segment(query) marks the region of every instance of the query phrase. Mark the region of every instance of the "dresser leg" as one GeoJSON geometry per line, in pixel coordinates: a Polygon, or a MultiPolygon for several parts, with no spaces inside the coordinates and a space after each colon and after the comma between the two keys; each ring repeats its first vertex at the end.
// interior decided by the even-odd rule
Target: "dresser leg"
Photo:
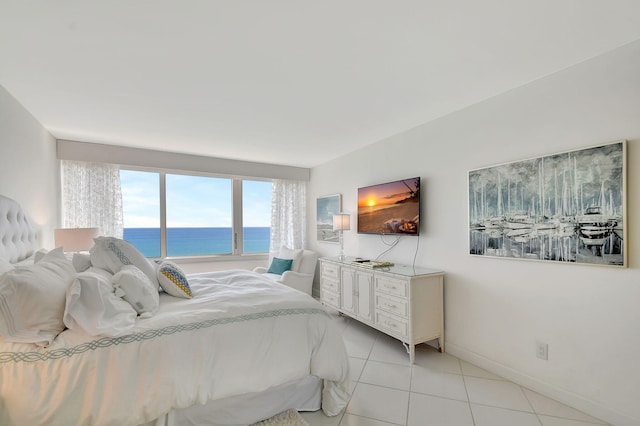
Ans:
{"type": "Polygon", "coordinates": [[[402,342],[403,345],[405,349],[409,355],[410,359],[410,364],[412,364],[412,366],[415,362],[415,345],[407,344],[409,343],[402,342]]]}

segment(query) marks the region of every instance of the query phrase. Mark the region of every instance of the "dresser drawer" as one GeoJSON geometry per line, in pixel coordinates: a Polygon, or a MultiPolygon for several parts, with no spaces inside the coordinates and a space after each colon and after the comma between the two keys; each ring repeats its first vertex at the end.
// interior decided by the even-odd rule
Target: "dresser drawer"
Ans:
{"type": "Polygon", "coordinates": [[[375,276],[375,289],[382,292],[393,295],[401,297],[408,297],[408,286],[406,281],[392,278],[384,276],[375,276]]]}
{"type": "Polygon", "coordinates": [[[395,334],[399,334],[403,337],[408,337],[408,321],[385,313],[380,312],[376,312],[376,324],[381,327],[395,334]]]}
{"type": "Polygon", "coordinates": [[[327,263],[323,262],[322,264],[321,271],[321,277],[326,278],[332,279],[338,281],[339,279],[339,267],[336,265],[331,263],[327,263]]]}
{"type": "Polygon", "coordinates": [[[375,297],[375,301],[376,309],[381,309],[387,311],[396,315],[401,316],[406,318],[408,315],[408,301],[405,299],[398,298],[380,293],[376,293],[375,297]]]}
{"type": "Polygon", "coordinates": [[[325,290],[337,293],[339,293],[339,285],[338,281],[335,280],[322,277],[321,282],[321,288],[325,289],[325,290]]]}
{"type": "Polygon", "coordinates": [[[340,307],[340,299],[338,294],[329,292],[324,290],[321,290],[321,301],[326,304],[338,308],[340,307]]]}

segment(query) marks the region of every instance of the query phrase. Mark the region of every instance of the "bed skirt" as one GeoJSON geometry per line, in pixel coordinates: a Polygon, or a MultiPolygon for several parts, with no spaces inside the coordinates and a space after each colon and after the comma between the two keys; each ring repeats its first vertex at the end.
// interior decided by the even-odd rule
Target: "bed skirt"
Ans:
{"type": "Polygon", "coordinates": [[[295,409],[299,411],[316,411],[321,408],[322,386],[322,380],[314,376],[309,376],[304,379],[283,384],[260,393],[253,393],[212,401],[203,405],[197,405],[183,409],[174,410],[156,420],[140,426],[245,426],[265,419],[290,409],[295,409]]]}

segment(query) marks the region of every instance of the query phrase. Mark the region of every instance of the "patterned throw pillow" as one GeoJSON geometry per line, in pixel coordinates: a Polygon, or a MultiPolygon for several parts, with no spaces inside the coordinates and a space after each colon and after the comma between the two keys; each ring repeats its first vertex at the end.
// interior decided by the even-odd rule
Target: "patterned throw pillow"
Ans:
{"type": "Polygon", "coordinates": [[[178,265],[169,261],[164,261],[159,264],[157,271],[157,277],[161,287],[167,293],[175,297],[188,298],[193,297],[186,275],[178,265]]]}

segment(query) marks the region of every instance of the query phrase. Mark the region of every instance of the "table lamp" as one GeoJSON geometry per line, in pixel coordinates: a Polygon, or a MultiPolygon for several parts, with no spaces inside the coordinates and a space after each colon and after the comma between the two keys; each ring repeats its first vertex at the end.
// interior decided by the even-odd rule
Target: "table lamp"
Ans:
{"type": "Polygon", "coordinates": [[[99,228],[61,228],[54,230],[54,238],[56,247],[62,246],[65,252],[75,252],[88,251],[94,244],[93,239],[99,235],[99,228]]]}
{"type": "Polygon", "coordinates": [[[339,231],[339,238],[341,250],[340,252],[339,259],[342,261],[344,261],[346,257],[344,253],[343,232],[345,230],[350,230],[350,215],[346,213],[339,213],[334,215],[333,216],[333,231],[339,231]]]}

